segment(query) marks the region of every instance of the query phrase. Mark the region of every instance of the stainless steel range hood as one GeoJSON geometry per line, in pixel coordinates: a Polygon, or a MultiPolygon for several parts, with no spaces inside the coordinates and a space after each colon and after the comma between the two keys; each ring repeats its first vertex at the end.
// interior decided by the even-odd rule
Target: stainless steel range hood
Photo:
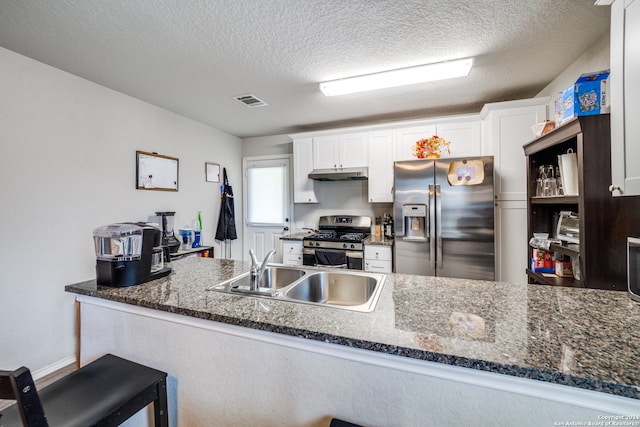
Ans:
{"type": "Polygon", "coordinates": [[[322,181],[333,181],[356,180],[368,180],[368,169],[365,167],[358,167],[356,168],[325,169],[316,169],[307,175],[311,179],[322,181]]]}

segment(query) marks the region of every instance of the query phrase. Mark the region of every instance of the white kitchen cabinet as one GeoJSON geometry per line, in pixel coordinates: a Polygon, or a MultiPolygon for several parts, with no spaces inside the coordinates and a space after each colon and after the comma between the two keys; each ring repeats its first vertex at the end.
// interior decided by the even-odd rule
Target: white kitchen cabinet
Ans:
{"type": "Polygon", "coordinates": [[[524,144],[534,139],[531,126],[546,119],[546,109],[548,97],[488,104],[484,106],[481,113],[483,130],[482,137],[482,155],[494,155],[495,183],[495,192],[497,200],[526,200],[526,173],[527,167],[523,148],[524,144]]]}
{"type": "Polygon", "coordinates": [[[328,169],[358,167],[366,167],[368,162],[368,136],[367,132],[352,133],[339,135],[322,136],[313,138],[313,165],[314,169],[328,169]]]}
{"type": "Polygon", "coordinates": [[[286,265],[293,266],[301,266],[303,263],[303,246],[302,241],[298,240],[283,240],[282,248],[283,254],[283,259],[282,263],[286,265]]]}
{"type": "Polygon", "coordinates": [[[394,133],[395,152],[394,161],[412,160],[416,160],[412,153],[415,144],[418,140],[429,138],[435,135],[438,135],[451,143],[450,148],[451,153],[443,153],[441,157],[456,157],[479,156],[481,152],[481,127],[479,118],[472,118],[468,120],[454,120],[437,123],[398,129],[394,133]]]}
{"type": "Polygon", "coordinates": [[[496,211],[495,233],[496,267],[496,280],[517,283],[527,283],[527,276],[521,260],[527,257],[528,240],[527,231],[527,207],[526,200],[527,168],[523,145],[534,139],[532,125],[545,120],[548,97],[488,104],[481,111],[482,122],[482,155],[494,155],[496,211]]]}
{"type": "Polygon", "coordinates": [[[396,129],[394,132],[394,155],[393,160],[397,161],[412,160],[416,160],[412,153],[416,141],[430,137],[436,134],[436,128],[435,124],[428,124],[425,125],[396,129]]]}
{"type": "Polygon", "coordinates": [[[450,154],[446,154],[442,157],[460,157],[479,156],[481,153],[481,129],[480,120],[472,120],[470,121],[455,122],[445,123],[438,123],[436,126],[436,135],[440,136],[451,143],[450,148],[450,154]]]}
{"type": "Polygon", "coordinates": [[[313,153],[312,138],[293,139],[293,166],[294,174],[293,178],[294,196],[294,203],[318,203],[318,199],[315,190],[315,181],[307,177],[313,167],[313,153]]]}
{"type": "Polygon", "coordinates": [[[365,245],[364,253],[365,261],[365,271],[371,272],[388,273],[392,273],[392,253],[391,246],[379,245],[365,245]]]}
{"type": "Polygon", "coordinates": [[[369,133],[369,156],[368,197],[370,203],[393,203],[393,182],[394,178],[393,161],[393,132],[388,129],[383,131],[374,131],[369,133]]]}
{"type": "Polygon", "coordinates": [[[521,260],[526,259],[528,254],[527,223],[527,204],[525,200],[520,201],[496,201],[495,242],[496,258],[496,281],[525,284],[528,282],[525,266],[523,265],[521,260]]]}
{"type": "Polygon", "coordinates": [[[312,155],[313,162],[312,164],[315,169],[330,169],[337,168],[339,164],[339,148],[338,150],[339,139],[339,135],[332,135],[313,138],[313,157],[312,155]]]}
{"type": "Polygon", "coordinates": [[[638,118],[640,114],[640,60],[640,0],[615,0],[611,6],[611,50],[610,55],[611,119],[611,148],[612,182],[610,189],[614,196],[623,196],[640,195],[640,136],[640,122],[638,118]]]}
{"type": "Polygon", "coordinates": [[[460,157],[481,155],[481,128],[479,119],[470,120],[454,120],[436,124],[426,124],[397,129],[392,131],[388,130],[375,131],[369,132],[369,202],[384,202],[389,203],[393,202],[393,162],[403,160],[416,160],[412,153],[416,141],[436,135],[440,136],[451,142],[451,154],[445,154],[445,157],[460,157]]]}

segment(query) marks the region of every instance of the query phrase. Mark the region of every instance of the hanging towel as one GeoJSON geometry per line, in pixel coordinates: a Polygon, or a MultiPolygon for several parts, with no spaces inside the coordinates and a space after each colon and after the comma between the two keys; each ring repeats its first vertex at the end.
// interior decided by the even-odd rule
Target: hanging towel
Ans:
{"type": "Polygon", "coordinates": [[[347,263],[346,251],[339,250],[321,249],[315,249],[316,265],[321,265],[338,267],[342,266],[346,267],[347,263]]]}
{"type": "Polygon", "coordinates": [[[221,241],[237,239],[235,220],[235,213],[232,187],[229,184],[226,171],[226,168],[223,168],[223,182],[221,194],[220,212],[215,239],[221,241]]]}

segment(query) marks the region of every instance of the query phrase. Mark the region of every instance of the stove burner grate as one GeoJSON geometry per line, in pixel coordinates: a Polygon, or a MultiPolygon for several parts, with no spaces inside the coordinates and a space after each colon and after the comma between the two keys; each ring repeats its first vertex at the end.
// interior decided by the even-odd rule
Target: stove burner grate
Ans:
{"type": "Polygon", "coordinates": [[[337,238],[337,232],[335,231],[325,231],[321,230],[318,232],[306,238],[311,239],[322,240],[333,239],[337,238]]]}
{"type": "Polygon", "coordinates": [[[357,241],[365,240],[364,239],[366,235],[363,233],[346,233],[342,235],[341,234],[340,239],[344,240],[357,241]]]}

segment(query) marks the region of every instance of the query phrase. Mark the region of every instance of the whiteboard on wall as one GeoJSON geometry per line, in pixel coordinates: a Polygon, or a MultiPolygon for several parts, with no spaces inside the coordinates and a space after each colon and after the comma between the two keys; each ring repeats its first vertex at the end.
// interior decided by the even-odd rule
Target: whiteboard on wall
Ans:
{"type": "Polygon", "coordinates": [[[143,190],[178,191],[178,158],[166,156],[150,152],[136,151],[136,188],[143,190]]]}

